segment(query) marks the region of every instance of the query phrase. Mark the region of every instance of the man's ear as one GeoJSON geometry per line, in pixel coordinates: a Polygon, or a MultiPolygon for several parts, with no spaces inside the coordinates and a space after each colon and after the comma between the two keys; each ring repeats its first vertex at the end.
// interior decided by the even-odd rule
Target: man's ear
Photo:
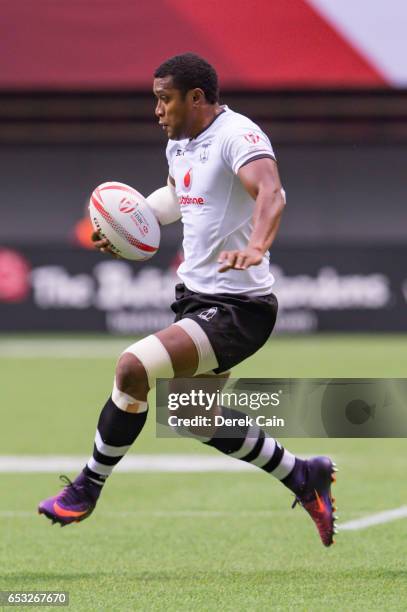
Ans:
{"type": "Polygon", "coordinates": [[[195,105],[196,105],[202,102],[204,98],[204,94],[203,90],[199,88],[194,88],[196,89],[192,90],[192,100],[195,105]]]}

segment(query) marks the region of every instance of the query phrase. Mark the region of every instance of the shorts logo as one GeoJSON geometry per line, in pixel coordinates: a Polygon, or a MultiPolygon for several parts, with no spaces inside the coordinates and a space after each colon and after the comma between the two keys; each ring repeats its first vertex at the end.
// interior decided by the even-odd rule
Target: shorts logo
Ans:
{"type": "Polygon", "coordinates": [[[260,136],[251,132],[249,133],[244,135],[245,140],[250,143],[253,144],[257,144],[259,141],[260,140],[260,136]]]}
{"type": "Polygon", "coordinates": [[[210,321],[215,315],[217,313],[218,309],[217,307],[212,307],[204,311],[199,314],[198,313],[198,317],[206,321],[210,321]]]}
{"type": "Polygon", "coordinates": [[[134,211],[136,207],[133,202],[125,197],[120,200],[119,206],[119,210],[124,213],[130,213],[134,211]]]}
{"type": "Polygon", "coordinates": [[[184,177],[183,180],[183,182],[185,189],[189,191],[191,187],[192,183],[192,166],[187,172],[184,177]]]}

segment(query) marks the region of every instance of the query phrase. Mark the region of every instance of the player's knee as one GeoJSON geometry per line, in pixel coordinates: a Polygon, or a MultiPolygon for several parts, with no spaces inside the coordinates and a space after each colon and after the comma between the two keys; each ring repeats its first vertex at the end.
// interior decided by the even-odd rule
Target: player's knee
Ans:
{"type": "Polygon", "coordinates": [[[116,369],[116,384],[118,389],[122,392],[132,397],[139,399],[144,399],[149,391],[149,385],[146,371],[139,359],[130,353],[125,352],[120,356],[116,369]]]}

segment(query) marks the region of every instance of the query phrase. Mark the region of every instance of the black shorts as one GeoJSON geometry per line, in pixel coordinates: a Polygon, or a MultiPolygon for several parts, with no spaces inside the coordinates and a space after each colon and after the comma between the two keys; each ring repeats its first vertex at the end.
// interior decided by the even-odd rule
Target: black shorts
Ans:
{"type": "Polygon", "coordinates": [[[273,293],[264,296],[250,297],[243,294],[220,294],[212,295],[192,292],[181,283],[176,285],[175,291],[176,301],[170,306],[176,315],[175,322],[185,318],[190,318],[197,322],[207,335],[214,351],[219,365],[213,372],[220,373],[228,370],[259,350],[265,343],[271,334],[275,324],[278,307],[277,299],[273,293]]]}

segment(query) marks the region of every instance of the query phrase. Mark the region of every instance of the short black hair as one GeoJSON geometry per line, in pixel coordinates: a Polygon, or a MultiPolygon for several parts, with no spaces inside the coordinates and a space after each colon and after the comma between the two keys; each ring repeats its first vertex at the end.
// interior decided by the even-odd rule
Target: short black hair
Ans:
{"type": "Polygon", "coordinates": [[[196,88],[202,89],[208,103],[215,104],[219,99],[219,92],[218,79],[216,71],[206,60],[194,53],[190,52],[174,56],[165,61],[154,71],[154,78],[163,78],[169,76],[173,78],[174,87],[182,92],[183,98],[189,90],[196,88]]]}

